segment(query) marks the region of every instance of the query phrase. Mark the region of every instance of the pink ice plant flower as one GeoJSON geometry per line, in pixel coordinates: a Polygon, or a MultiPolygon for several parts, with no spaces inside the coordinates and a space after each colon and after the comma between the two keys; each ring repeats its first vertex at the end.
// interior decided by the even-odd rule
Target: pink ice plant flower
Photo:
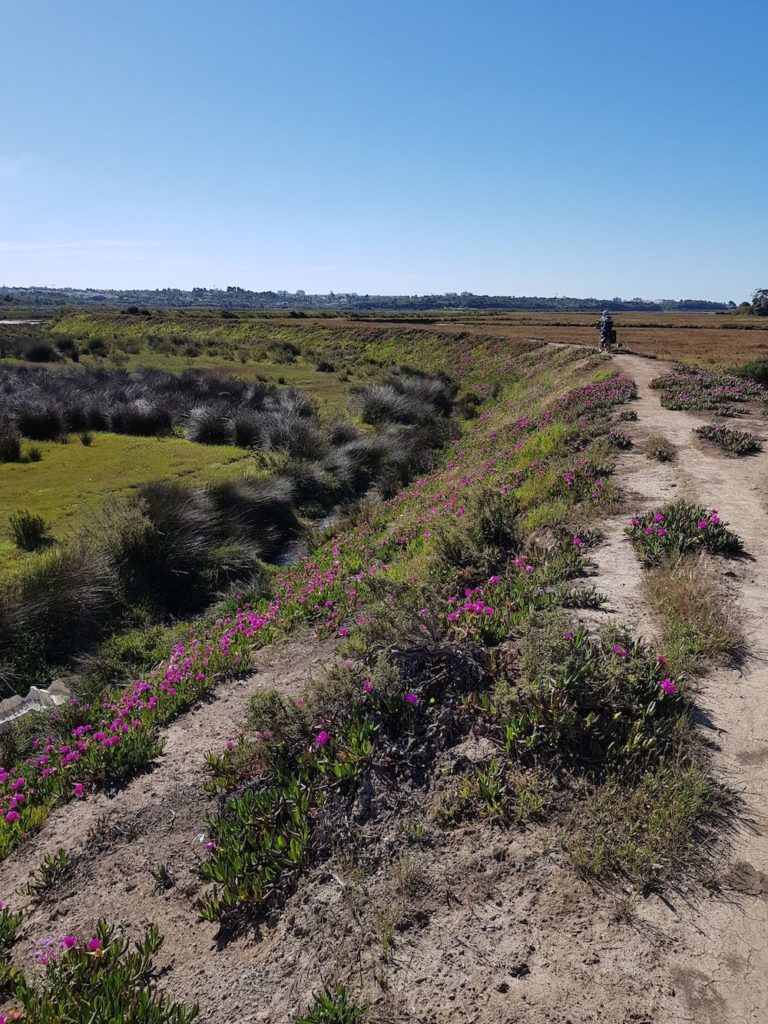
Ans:
{"type": "Polygon", "coordinates": [[[418,696],[412,692],[405,693],[405,701],[414,707],[418,706],[420,702],[418,696]]]}
{"type": "Polygon", "coordinates": [[[328,732],[324,730],[319,731],[315,738],[315,744],[319,747],[323,748],[327,745],[330,739],[330,736],[328,732]]]}
{"type": "Polygon", "coordinates": [[[661,681],[660,685],[665,694],[670,695],[674,695],[678,690],[677,686],[673,683],[671,679],[667,678],[661,681]]]}

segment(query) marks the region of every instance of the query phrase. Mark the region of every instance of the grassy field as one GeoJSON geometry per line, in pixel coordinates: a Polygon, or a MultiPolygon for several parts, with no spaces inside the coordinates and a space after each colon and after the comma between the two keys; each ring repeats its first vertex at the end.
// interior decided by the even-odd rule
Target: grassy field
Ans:
{"type": "Polygon", "coordinates": [[[242,475],[246,469],[260,473],[259,463],[252,453],[230,446],[214,446],[195,444],[179,438],[150,438],[98,433],[89,448],[74,437],[65,445],[54,442],[41,442],[37,445],[43,454],[40,462],[0,464],[0,575],[11,572],[26,559],[37,557],[17,550],[11,539],[8,524],[10,514],[26,509],[44,517],[56,539],[61,539],[75,528],[93,520],[105,502],[149,480],[193,478],[198,481],[219,480],[242,475]]]}
{"type": "MultiPolygon", "coordinates": [[[[53,332],[84,340],[102,338],[109,347],[122,352],[128,366],[153,365],[174,369],[195,365],[247,377],[260,374],[275,381],[282,376],[333,402],[342,401],[347,382],[339,379],[345,372],[317,373],[312,362],[320,354],[333,352],[340,361],[336,371],[361,372],[369,362],[406,361],[421,334],[432,340],[442,335],[447,342],[471,334],[509,341],[535,339],[592,346],[597,342],[594,315],[577,313],[459,313],[405,316],[308,317],[299,319],[276,315],[240,314],[235,319],[209,314],[172,312],[137,318],[117,313],[77,313],[62,317],[53,327],[53,332]],[[277,365],[269,354],[270,345],[287,342],[297,345],[302,353],[295,364],[277,365]]],[[[694,313],[617,313],[615,321],[621,344],[641,354],[714,366],[727,366],[768,355],[768,320],[749,316],[694,313]]]]}

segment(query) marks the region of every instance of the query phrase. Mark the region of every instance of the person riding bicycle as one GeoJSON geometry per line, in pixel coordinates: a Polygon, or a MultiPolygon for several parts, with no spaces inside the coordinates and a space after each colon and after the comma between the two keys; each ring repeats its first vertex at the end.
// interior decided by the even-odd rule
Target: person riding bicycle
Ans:
{"type": "Polygon", "coordinates": [[[610,351],[616,342],[616,332],[614,328],[613,321],[609,310],[604,310],[601,318],[597,325],[600,333],[599,351],[610,351]]]}

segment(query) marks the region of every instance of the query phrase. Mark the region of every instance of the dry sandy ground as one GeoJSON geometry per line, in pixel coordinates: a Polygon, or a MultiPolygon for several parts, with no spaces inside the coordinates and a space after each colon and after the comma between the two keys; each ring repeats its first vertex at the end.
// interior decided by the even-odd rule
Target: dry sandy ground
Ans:
{"type": "MultiPolygon", "coordinates": [[[[195,874],[205,813],[212,808],[203,791],[205,751],[218,749],[241,727],[248,698],[260,686],[276,686],[291,694],[333,657],[333,644],[298,638],[261,652],[256,676],[223,687],[212,701],[169,727],[167,749],[155,770],[115,795],[57,810],[34,843],[0,866],[0,897],[26,912],[20,960],[40,935],[85,934],[100,914],[122,923],[132,935],[153,920],[165,936],[163,984],[176,999],[199,1000],[204,1024],[288,1023],[324,982],[340,977],[370,1006],[369,1023],[414,1021],[426,1024],[644,1024],[761,1024],[768,1021],[768,844],[764,829],[768,799],[768,588],[768,542],[763,495],[768,469],[768,454],[737,461],[696,445],[690,430],[701,421],[689,414],[664,411],[648,382],[664,365],[625,355],[614,360],[641,387],[635,438],[662,432],[678,445],[682,456],[676,464],[653,463],[637,449],[621,456],[619,484],[637,495],[637,510],[682,495],[713,505],[744,539],[751,559],[729,564],[731,587],[741,606],[751,648],[742,671],[718,670],[701,683],[702,726],[716,745],[717,768],[729,785],[743,795],[745,811],[735,835],[715,866],[716,886],[640,900],[623,891],[597,889],[572,875],[556,838],[542,829],[500,831],[481,825],[447,833],[428,827],[427,847],[408,847],[397,828],[374,873],[341,859],[309,875],[275,923],[225,942],[197,918],[193,903],[201,888],[195,874]],[[30,869],[62,845],[74,860],[73,876],[36,907],[21,893],[30,869]],[[166,894],[156,894],[149,867],[162,862],[169,866],[178,881],[166,894]]],[[[614,614],[652,635],[653,623],[642,603],[639,569],[618,519],[606,524],[607,542],[598,553],[598,587],[610,595],[614,614]]]]}

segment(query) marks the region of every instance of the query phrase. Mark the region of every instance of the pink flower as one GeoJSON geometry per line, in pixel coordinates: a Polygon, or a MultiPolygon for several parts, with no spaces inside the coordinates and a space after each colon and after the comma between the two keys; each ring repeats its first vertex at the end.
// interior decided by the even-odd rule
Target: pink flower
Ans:
{"type": "Polygon", "coordinates": [[[580,537],[576,536],[575,535],[572,542],[574,546],[579,547],[583,545],[583,541],[580,537]]]}
{"type": "Polygon", "coordinates": [[[369,694],[373,691],[374,687],[374,683],[372,679],[367,679],[362,682],[361,686],[363,693],[369,694]]]}
{"type": "Polygon", "coordinates": [[[574,633],[570,631],[566,631],[563,635],[563,639],[567,641],[571,641],[574,637],[574,633]]]}
{"type": "Polygon", "coordinates": [[[328,732],[323,730],[318,733],[315,738],[315,742],[318,747],[325,747],[328,743],[330,739],[330,736],[328,732]]]}
{"type": "Polygon", "coordinates": [[[656,531],[656,535],[660,537],[666,536],[666,530],[662,528],[661,528],[656,531]]]}
{"type": "Polygon", "coordinates": [[[209,853],[216,849],[216,843],[213,841],[209,841],[204,844],[205,851],[209,853]]]}
{"type": "Polygon", "coordinates": [[[720,518],[717,514],[713,513],[710,517],[710,518],[709,522],[715,525],[719,524],[721,522],[720,518]]]}
{"type": "Polygon", "coordinates": [[[225,744],[225,749],[229,751],[233,750],[235,746],[234,742],[230,740],[228,740],[225,744]]]}
{"type": "Polygon", "coordinates": [[[5,820],[10,823],[14,823],[20,821],[20,815],[16,810],[12,810],[5,814],[5,820]]]}
{"type": "Polygon", "coordinates": [[[661,665],[665,665],[668,658],[664,655],[657,655],[656,657],[656,661],[661,665]]]}
{"type": "Polygon", "coordinates": [[[75,797],[80,798],[84,797],[85,793],[85,787],[83,783],[78,782],[73,785],[73,793],[75,797]]]}
{"type": "Polygon", "coordinates": [[[350,635],[349,634],[349,629],[345,627],[343,627],[338,630],[338,636],[342,637],[350,635]]]}
{"type": "Polygon", "coordinates": [[[415,707],[419,705],[419,699],[417,695],[412,692],[407,692],[404,699],[412,706],[415,707]]]}
{"type": "Polygon", "coordinates": [[[664,521],[664,515],[660,513],[656,513],[653,517],[653,521],[656,523],[660,523],[664,521]]]}
{"type": "Polygon", "coordinates": [[[668,678],[661,681],[660,685],[662,690],[669,695],[674,695],[677,691],[677,687],[672,681],[668,678]]]}
{"type": "Polygon", "coordinates": [[[61,937],[60,942],[61,946],[65,949],[70,949],[74,948],[77,944],[78,940],[76,936],[71,935],[67,935],[61,937]]]}
{"type": "Polygon", "coordinates": [[[709,522],[706,520],[700,520],[697,524],[698,529],[703,530],[708,528],[709,522]]]}
{"type": "Polygon", "coordinates": [[[614,644],[611,649],[614,654],[619,657],[626,657],[627,653],[626,649],[621,646],[617,644],[614,644]]]}
{"type": "Polygon", "coordinates": [[[98,952],[101,948],[101,941],[97,938],[92,938],[87,944],[87,948],[92,952],[98,952]]]}

